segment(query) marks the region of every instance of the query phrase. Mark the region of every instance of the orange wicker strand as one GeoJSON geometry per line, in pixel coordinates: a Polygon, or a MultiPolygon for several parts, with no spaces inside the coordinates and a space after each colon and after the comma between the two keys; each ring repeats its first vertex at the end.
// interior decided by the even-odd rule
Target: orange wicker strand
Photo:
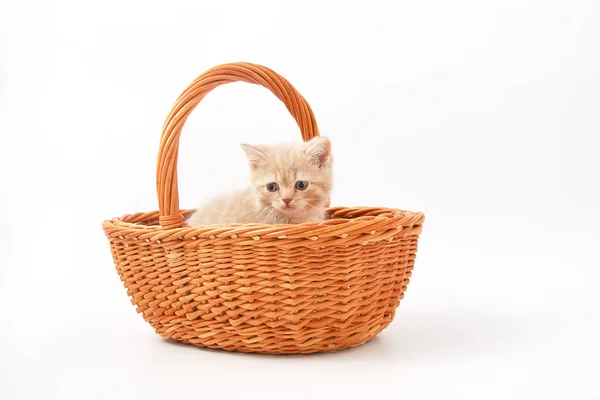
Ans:
{"type": "Polygon", "coordinates": [[[133,214],[105,221],[103,227],[109,241],[116,268],[137,311],[164,337],[195,345],[232,351],[290,354],[338,350],[359,345],[374,337],[391,322],[411,276],[424,217],[422,213],[375,207],[329,208],[331,218],[323,222],[292,225],[239,224],[185,227],[181,223],[192,210],[179,210],[177,178],[177,161],[180,132],[188,116],[208,92],[220,85],[237,81],[262,85],[275,94],[285,105],[297,122],[305,141],[319,135],[315,118],[307,102],[288,81],[267,67],[246,63],[233,63],[215,67],[202,74],[187,87],[176,101],[164,124],[160,143],[156,174],[159,211],[133,214]]]}

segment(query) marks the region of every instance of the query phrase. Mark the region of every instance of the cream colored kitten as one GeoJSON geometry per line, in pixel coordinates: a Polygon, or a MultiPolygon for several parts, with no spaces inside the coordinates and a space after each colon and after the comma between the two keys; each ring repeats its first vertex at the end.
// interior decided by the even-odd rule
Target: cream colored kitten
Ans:
{"type": "Polygon", "coordinates": [[[270,224],[315,222],[325,220],[325,208],[329,200],[332,183],[332,166],[331,145],[329,139],[322,137],[317,137],[305,143],[266,146],[242,145],[249,162],[251,187],[246,189],[213,199],[195,211],[186,222],[186,225],[200,225],[246,223],[263,223],[270,224]]]}

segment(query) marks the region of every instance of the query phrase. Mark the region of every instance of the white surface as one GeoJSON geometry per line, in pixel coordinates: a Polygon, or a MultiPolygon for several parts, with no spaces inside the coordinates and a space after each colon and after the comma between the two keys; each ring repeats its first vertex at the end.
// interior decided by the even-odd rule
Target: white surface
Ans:
{"type": "MultiPolygon", "coordinates": [[[[314,3],[266,2],[131,2],[2,1],[0,8],[0,255],[0,399],[258,398],[517,399],[600,399],[599,209],[600,9],[598,1],[510,1],[314,3]],[[382,205],[425,211],[427,219],[413,278],[393,324],[372,342],[350,351],[304,357],[270,357],[201,350],[162,341],[133,309],[117,276],[100,225],[102,220],[129,212],[155,210],[154,165],[162,122],[175,98],[196,75],[215,64],[239,60],[263,63],[285,75],[311,103],[323,134],[332,137],[336,158],[335,205],[382,205]]],[[[193,207],[208,196],[245,182],[245,161],[237,143],[299,139],[295,123],[275,97],[262,88],[239,84],[222,87],[208,96],[189,120],[181,142],[180,179],[182,207],[193,207]]]]}

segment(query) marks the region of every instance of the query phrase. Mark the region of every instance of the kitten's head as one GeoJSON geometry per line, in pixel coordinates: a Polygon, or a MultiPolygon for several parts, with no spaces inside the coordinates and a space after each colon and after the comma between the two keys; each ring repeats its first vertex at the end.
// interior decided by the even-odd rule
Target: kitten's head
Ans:
{"type": "Polygon", "coordinates": [[[308,221],[313,220],[315,216],[323,217],[324,209],[328,202],[332,185],[332,166],[331,145],[329,139],[322,137],[317,137],[305,143],[287,144],[274,146],[250,145],[241,145],[248,158],[251,171],[251,183],[258,204],[262,212],[269,213],[283,217],[292,221],[308,221]]]}

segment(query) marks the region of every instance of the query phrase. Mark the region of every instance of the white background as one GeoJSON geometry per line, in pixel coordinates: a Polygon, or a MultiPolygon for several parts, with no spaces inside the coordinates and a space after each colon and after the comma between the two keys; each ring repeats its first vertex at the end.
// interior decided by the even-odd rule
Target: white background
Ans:
{"type": "MultiPolygon", "coordinates": [[[[423,399],[477,399],[600,399],[600,256],[600,178],[600,3],[596,1],[373,1],[365,2],[164,1],[0,1],[0,399],[189,399],[354,398],[423,399]],[[177,345],[161,340],[133,309],[115,271],[100,222],[130,212],[156,210],[154,170],[161,125],[175,98],[194,77],[214,65],[232,61],[264,63],[288,78],[311,103],[323,134],[332,138],[336,159],[333,204],[383,206],[425,211],[427,218],[413,278],[393,324],[365,346],[339,353],[292,357],[232,354],[177,345]]],[[[281,103],[267,89],[234,83],[212,92],[190,118],[182,137],[179,166],[182,208],[191,208],[220,191],[246,184],[246,163],[238,144],[299,140],[298,128],[281,103]]]]}

